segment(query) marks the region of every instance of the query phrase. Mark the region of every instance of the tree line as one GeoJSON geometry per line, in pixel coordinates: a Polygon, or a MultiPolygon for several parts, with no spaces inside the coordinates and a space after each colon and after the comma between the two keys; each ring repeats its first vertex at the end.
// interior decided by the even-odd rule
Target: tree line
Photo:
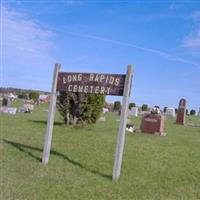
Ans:
{"type": "MultiPolygon", "coordinates": [[[[60,92],[57,99],[57,106],[58,110],[63,118],[64,123],[67,125],[78,125],[76,124],[85,125],[95,123],[101,115],[102,114],[103,106],[104,108],[106,103],[105,100],[105,96],[101,95],[93,94],[69,93],[65,92],[60,92]]],[[[17,96],[20,98],[27,99],[31,99],[35,101],[38,100],[40,93],[36,91],[29,91],[29,93],[25,92],[23,92],[17,96]]],[[[122,106],[120,101],[115,101],[113,105],[113,110],[116,111],[120,111],[122,106]]],[[[141,107],[142,112],[143,111],[148,111],[149,108],[147,104],[143,104],[141,107]]],[[[196,112],[193,108],[190,112],[186,109],[186,114],[194,115],[197,113],[196,112]]],[[[137,106],[134,102],[130,102],[132,103],[129,103],[129,109],[130,109],[137,106]]],[[[164,107],[164,112],[166,112],[167,107],[164,107]]],[[[177,113],[177,108],[176,111],[177,113]]]]}
{"type": "MultiPolygon", "coordinates": [[[[115,101],[114,104],[114,109],[115,111],[119,111],[121,108],[121,102],[119,101],[115,101]]],[[[196,110],[192,109],[191,108],[190,113],[188,109],[186,109],[186,115],[196,115],[196,110]]],[[[141,110],[144,111],[148,111],[149,108],[147,104],[143,104],[141,107],[141,110]]],[[[132,102],[129,104],[129,109],[133,108],[131,107],[136,107],[136,104],[132,102]]],[[[164,107],[163,111],[166,112],[167,107],[164,107]]],[[[175,113],[179,112],[178,111],[177,107],[176,109],[175,107],[175,113]]]]}

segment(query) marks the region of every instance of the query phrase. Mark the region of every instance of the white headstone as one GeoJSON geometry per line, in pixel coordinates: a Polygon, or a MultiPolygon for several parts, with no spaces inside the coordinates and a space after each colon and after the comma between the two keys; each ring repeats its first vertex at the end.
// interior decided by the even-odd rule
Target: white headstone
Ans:
{"type": "Polygon", "coordinates": [[[132,107],[130,111],[130,116],[137,117],[138,115],[138,107],[132,107]]]}
{"type": "Polygon", "coordinates": [[[200,116],[200,107],[199,109],[198,116],[200,116]]]}
{"type": "Polygon", "coordinates": [[[171,117],[175,117],[176,116],[175,113],[175,109],[173,108],[167,108],[165,114],[166,116],[171,117]]]}
{"type": "Polygon", "coordinates": [[[108,112],[109,112],[108,108],[103,108],[103,114],[107,113],[108,112]]]}
{"type": "Polygon", "coordinates": [[[99,119],[99,121],[104,122],[106,121],[106,117],[105,116],[101,116],[99,119]]]}
{"type": "Polygon", "coordinates": [[[17,108],[11,107],[1,107],[0,110],[1,113],[10,114],[11,115],[15,115],[17,110],[17,108]]]}
{"type": "Polygon", "coordinates": [[[29,109],[31,112],[34,108],[34,105],[30,104],[24,104],[23,107],[29,109]]]}

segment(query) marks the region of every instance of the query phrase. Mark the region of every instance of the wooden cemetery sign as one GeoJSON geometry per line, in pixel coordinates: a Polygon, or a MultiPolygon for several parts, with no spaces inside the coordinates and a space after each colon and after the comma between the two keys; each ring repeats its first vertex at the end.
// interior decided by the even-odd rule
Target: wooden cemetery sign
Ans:
{"type": "Polygon", "coordinates": [[[122,108],[121,112],[119,129],[118,133],[114,164],[113,169],[113,180],[116,181],[119,179],[121,168],[123,152],[125,139],[125,132],[127,120],[128,112],[129,99],[131,87],[133,71],[133,67],[130,65],[128,65],[127,70],[127,74],[108,74],[86,73],[74,73],[60,72],[60,64],[55,64],[54,74],[52,87],[51,94],[51,99],[49,107],[47,127],[45,137],[42,161],[44,164],[48,164],[50,152],[52,137],[53,127],[55,112],[56,107],[57,91],[64,91],[72,93],[91,93],[95,94],[108,95],[123,96],[122,108]]]}
{"type": "Polygon", "coordinates": [[[106,95],[110,95],[123,96],[123,93],[125,81],[125,75],[108,74],[82,73],[71,73],[59,72],[58,76],[57,89],[59,91],[64,91],[77,93],[90,93],[106,95]]]}

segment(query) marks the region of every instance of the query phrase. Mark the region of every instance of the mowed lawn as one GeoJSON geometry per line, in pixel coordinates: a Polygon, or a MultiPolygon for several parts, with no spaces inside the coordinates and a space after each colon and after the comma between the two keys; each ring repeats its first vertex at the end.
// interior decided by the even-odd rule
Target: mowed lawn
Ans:
{"type": "MultiPolygon", "coordinates": [[[[51,156],[48,165],[42,165],[41,160],[47,116],[47,105],[36,106],[32,114],[27,114],[19,113],[15,116],[0,114],[0,198],[3,200],[90,200],[157,200],[193,200],[200,199],[200,127],[174,125],[175,119],[167,119],[165,126],[167,137],[161,137],[148,134],[136,134],[126,133],[126,139],[121,176],[118,183],[112,182],[112,172],[117,134],[119,115],[110,113],[106,115],[106,122],[99,122],[86,128],[77,128],[67,127],[62,123],[62,119],[58,112],[56,115],[53,137],[51,156]]],[[[186,121],[200,125],[200,118],[196,117],[188,117],[186,121]]],[[[132,121],[139,128],[141,118],[136,118],[132,121]]]]}

